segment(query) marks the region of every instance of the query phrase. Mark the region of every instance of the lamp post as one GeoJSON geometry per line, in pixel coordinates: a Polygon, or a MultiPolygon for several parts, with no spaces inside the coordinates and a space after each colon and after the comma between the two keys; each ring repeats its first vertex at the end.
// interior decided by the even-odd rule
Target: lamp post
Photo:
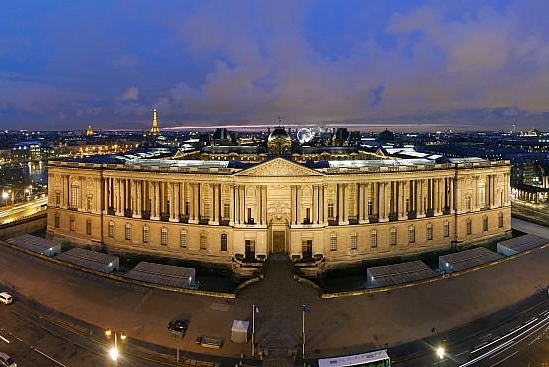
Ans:
{"type": "Polygon", "coordinates": [[[118,347],[118,338],[121,344],[126,344],[127,337],[124,331],[113,332],[110,328],[105,330],[105,335],[108,340],[113,340],[113,344],[109,350],[109,356],[113,362],[113,366],[117,366],[118,360],[120,353],[118,347]]]}

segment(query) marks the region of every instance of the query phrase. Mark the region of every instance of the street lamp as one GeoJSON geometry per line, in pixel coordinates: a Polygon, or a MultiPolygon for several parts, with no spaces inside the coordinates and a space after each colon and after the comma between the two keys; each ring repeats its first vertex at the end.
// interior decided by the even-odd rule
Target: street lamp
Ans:
{"type": "Polygon", "coordinates": [[[118,338],[120,341],[120,343],[125,344],[127,337],[124,331],[113,332],[110,328],[105,330],[105,335],[108,340],[113,339],[113,343],[111,348],[109,350],[109,355],[115,366],[117,365],[117,362],[120,355],[118,348],[118,338]],[[111,337],[114,335],[114,338],[111,337]]]}
{"type": "Polygon", "coordinates": [[[440,367],[440,361],[443,360],[445,355],[445,351],[444,347],[440,346],[436,349],[436,353],[438,357],[438,364],[440,367]]]}

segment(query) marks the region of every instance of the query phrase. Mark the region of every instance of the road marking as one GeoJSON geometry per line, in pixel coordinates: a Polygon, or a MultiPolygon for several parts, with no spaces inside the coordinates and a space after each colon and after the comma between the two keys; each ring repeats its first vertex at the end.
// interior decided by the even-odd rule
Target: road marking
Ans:
{"type": "Polygon", "coordinates": [[[534,318],[525,324],[519,327],[514,329],[510,332],[502,336],[501,337],[481,346],[471,351],[471,354],[475,353],[509,336],[526,327],[538,320],[538,318],[534,318]]]}
{"type": "Polygon", "coordinates": [[[464,351],[454,355],[454,357],[458,357],[469,352],[470,351],[466,350],[464,351]]]}
{"type": "Polygon", "coordinates": [[[498,362],[492,365],[491,367],[494,367],[501,364],[503,362],[512,357],[518,353],[518,351],[515,351],[515,352],[498,362]]]}
{"type": "Polygon", "coordinates": [[[43,356],[47,358],[58,365],[63,367],[67,367],[67,366],[51,357],[45,353],[32,346],[30,346],[31,348],[43,356]]]}
{"type": "Polygon", "coordinates": [[[1,339],[5,342],[9,344],[11,342],[9,340],[4,337],[0,335],[0,339],[1,339]]]}
{"type": "MultiPolygon", "coordinates": [[[[539,321],[533,326],[532,326],[526,330],[515,336],[509,340],[498,346],[473,359],[467,362],[460,365],[459,367],[466,367],[471,365],[507,347],[511,344],[515,344],[515,340],[521,337],[529,332],[533,329],[539,328],[539,325],[543,325],[540,327],[545,327],[549,322],[549,315],[547,317],[539,321]]],[[[527,336],[519,340],[519,342],[525,338],[529,336],[527,336]]]]}

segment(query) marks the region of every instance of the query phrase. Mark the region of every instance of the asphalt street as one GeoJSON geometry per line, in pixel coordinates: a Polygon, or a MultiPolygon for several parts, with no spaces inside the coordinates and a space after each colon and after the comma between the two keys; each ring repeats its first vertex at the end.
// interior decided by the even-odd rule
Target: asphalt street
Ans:
{"type": "MultiPolygon", "coordinates": [[[[0,339],[0,346],[13,351],[17,358],[32,358],[30,365],[40,358],[51,361],[48,356],[67,366],[105,364],[106,352],[101,333],[107,328],[125,331],[131,338],[130,348],[151,349],[167,360],[175,361],[177,348],[183,349],[185,357],[206,357],[231,365],[242,354],[249,358],[251,345],[230,342],[230,330],[233,320],[251,320],[251,304],[259,305],[260,311],[256,333],[262,346],[285,353],[299,346],[303,303],[311,308],[306,320],[306,357],[311,358],[358,353],[388,346],[390,355],[395,357],[396,365],[433,366],[432,345],[442,337],[448,345],[448,357],[441,362],[449,366],[457,366],[482,354],[483,350],[472,352],[475,348],[521,326],[533,317],[543,317],[543,309],[533,309],[533,314],[520,315],[537,304],[521,305],[522,300],[534,300],[546,292],[549,276],[546,271],[549,261],[549,249],[543,249],[510,261],[459,276],[421,285],[363,296],[321,300],[315,290],[304,284],[293,281],[283,270],[267,273],[265,279],[244,289],[234,301],[185,295],[125,285],[71,271],[0,246],[0,287],[15,288],[16,303],[0,307],[0,321],[9,344],[0,339]],[[81,335],[88,329],[93,330],[93,341],[73,343],[73,336],[66,336],[30,316],[33,310],[50,314],[53,310],[81,335]],[[190,319],[189,329],[183,340],[175,340],[167,331],[166,324],[175,317],[190,319]],[[223,348],[217,350],[206,349],[194,343],[197,337],[205,335],[224,338],[223,348]],[[418,357],[416,365],[409,357],[407,363],[404,356],[418,357]],[[491,317],[507,310],[507,315],[491,317]],[[95,348],[85,343],[96,343],[95,348]],[[30,347],[36,347],[44,356],[30,347]]],[[[541,323],[528,332],[527,338],[509,347],[505,346],[488,356],[494,362],[510,363],[521,356],[526,341],[533,355],[546,356],[542,341],[545,337],[545,324],[541,323]]],[[[514,228],[549,238],[549,229],[513,219],[514,228]]],[[[485,358],[474,363],[489,363],[485,358]]]]}

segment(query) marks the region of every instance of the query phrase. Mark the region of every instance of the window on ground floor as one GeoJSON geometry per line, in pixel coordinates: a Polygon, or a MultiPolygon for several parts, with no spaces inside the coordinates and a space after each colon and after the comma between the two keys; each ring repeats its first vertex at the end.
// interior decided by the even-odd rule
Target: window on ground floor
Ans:
{"type": "Polygon", "coordinates": [[[355,232],[351,234],[350,239],[350,246],[351,250],[357,250],[358,246],[358,234],[355,232]]]}
{"type": "Polygon", "coordinates": [[[143,243],[149,243],[150,237],[149,232],[149,228],[146,224],[144,227],[143,225],[143,243]]]}
{"type": "Polygon", "coordinates": [[[333,231],[330,235],[330,251],[337,251],[337,237],[336,233],[333,233],[333,231]]]}
{"type": "Polygon", "coordinates": [[[125,240],[131,240],[131,229],[132,227],[130,223],[126,223],[125,226],[125,240]]]}
{"type": "Polygon", "coordinates": [[[114,221],[110,221],[108,227],[108,236],[110,237],[114,237],[115,231],[114,221]]]}
{"type": "Polygon", "coordinates": [[[377,246],[377,232],[376,230],[372,230],[370,234],[370,245],[372,248],[376,248],[377,246]]]}
{"type": "Polygon", "coordinates": [[[228,247],[228,236],[226,233],[222,233],[221,236],[220,250],[223,251],[227,251],[228,247]]]}
{"type": "Polygon", "coordinates": [[[396,245],[397,243],[397,229],[394,227],[392,227],[390,231],[390,245],[396,245]]]}

